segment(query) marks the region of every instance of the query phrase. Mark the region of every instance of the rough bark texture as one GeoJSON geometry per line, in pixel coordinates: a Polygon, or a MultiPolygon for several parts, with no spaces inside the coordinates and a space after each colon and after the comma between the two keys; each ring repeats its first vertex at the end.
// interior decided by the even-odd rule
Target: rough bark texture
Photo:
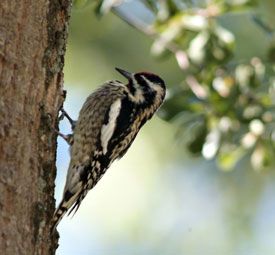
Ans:
{"type": "Polygon", "coordinates": [[[64,62],[65,44],[67,36],[67,29],[71,0],[0,0],[0,7],[0,253],[6,255],[54,254],[57,244],[57,238],[50,234],[50,222],[55,208],[54,195],[54,181],[56,173],[55,163],[56,151],[56,135],[52,129],[57,123],[58,110],[63,101],[62,89],[63,77],[62,71],[64,62]]]}

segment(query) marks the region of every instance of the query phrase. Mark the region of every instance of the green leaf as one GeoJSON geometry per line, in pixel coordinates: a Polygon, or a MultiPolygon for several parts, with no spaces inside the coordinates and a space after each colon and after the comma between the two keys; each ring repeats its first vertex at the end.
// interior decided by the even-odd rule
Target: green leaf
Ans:
{"type": "Polygon", "coordinates": [[[259,143],[254,150],[251,156],[251,164],[253,168],[257,171],[259,171],[271,165],[272,161],[274,157],[274,151],[272,154],[272,150],[269,145],[263,143],[259,143]]]}
{"type": "Polygon", "coordinates": [[[225,171],[229,171],[233,169],[241,158],[245,155],[246,152],[244,148],[240,147],[237,147],[228,145],[224,145],[220,151],[219,152],[217,159],[217,163],[220,168],[225,171]]]}
{"type": "Polygon", "coordinates": [[[195,127],[193,131],[194,135],[193,139],[188,143],[187,147],[188,149],[192,154],[197,155],[201,154],[202,149],[207,135],[207,128],[205,124],[206,123],[202,123],[195,127]]]}
{"type": "Polygon", "coordinates": [[[143,2],[152,12],[157,13],[158,9],[158,6],[157,1],[153,0],[143,0],[143,2]]]}

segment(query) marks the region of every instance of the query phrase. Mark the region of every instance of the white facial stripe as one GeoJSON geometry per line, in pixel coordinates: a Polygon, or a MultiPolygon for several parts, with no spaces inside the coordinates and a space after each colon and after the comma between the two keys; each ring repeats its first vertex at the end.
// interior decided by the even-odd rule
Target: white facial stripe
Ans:
{"type": "Polygon", "coordinates": [[[114,132],[116,124],[116,121],[120,111],[121,107],[121,100],[119,99],[112,104],[110,108],[109,115],[108,123],[103,125],[101,131],[101,143],[103,150],[103,154],[106,154],[107,152],[107,148],[109,141],[111,138],[114,132]]]}
{"type": "Polygon", "coordinates": [[[158,94],[163,92],[163,89],[159,85],[154,83],[149,80],[144,76],[142,76],[142,77],[150,87],[150,88],[158,93],[158,94]]]}
{"type": "Polygon", "coordinates": [[[129,91],[129,96],[132,101],[138,103],[139,103],[144,101],[144,97],[143,92],[137,82],[133,76],[133,86],[134,86],[136,90],[135,89],[135,93],[133,96],[129,91]]]}
{"type": "Polygon", "coordinates": [[[135,98],[137,102],[144,101],[143,91],[140,89],[140,87],[135,79],[133,79],[133,82],[136,89],[135,96],[135,98]]]}
{"type": "Polygon", "coordinates": [[[136,102],[140,102],[144,101],[144,96],[142,91],[140,88],[136,90],[135,95],[134,97],[136,102]]]}

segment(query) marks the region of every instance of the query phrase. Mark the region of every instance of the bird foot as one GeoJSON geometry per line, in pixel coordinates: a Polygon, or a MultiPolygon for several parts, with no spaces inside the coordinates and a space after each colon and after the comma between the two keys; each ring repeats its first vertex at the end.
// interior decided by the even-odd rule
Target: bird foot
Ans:
{"type": "Polygon", "coordinates": [[[71,125],[71,128],[73,131],[76,125],[76,121],[72,119],[69,115],[63,108],[63,107],[59,110],[61,111],[61,115],[59,117],[59,121],[64,119],[64,117],[66,117],[71,125]]]}

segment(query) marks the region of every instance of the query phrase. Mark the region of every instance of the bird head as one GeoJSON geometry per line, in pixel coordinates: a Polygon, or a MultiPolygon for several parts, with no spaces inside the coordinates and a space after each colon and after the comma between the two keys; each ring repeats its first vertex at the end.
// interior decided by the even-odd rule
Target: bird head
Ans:
{"type": "Polygon", "coordinates": [[[142,102],[153,98],[154,97],[159,98],[163,100],[165,96],[165,93],[166,89],[164,81],[157,75],[149,72],[143,72],[131,73],[122,69],[118,68],[115,69],[121,74],[128,80],[128,84],[126,84],[126,85],[134,100],[138,102],[142,102]]]}

